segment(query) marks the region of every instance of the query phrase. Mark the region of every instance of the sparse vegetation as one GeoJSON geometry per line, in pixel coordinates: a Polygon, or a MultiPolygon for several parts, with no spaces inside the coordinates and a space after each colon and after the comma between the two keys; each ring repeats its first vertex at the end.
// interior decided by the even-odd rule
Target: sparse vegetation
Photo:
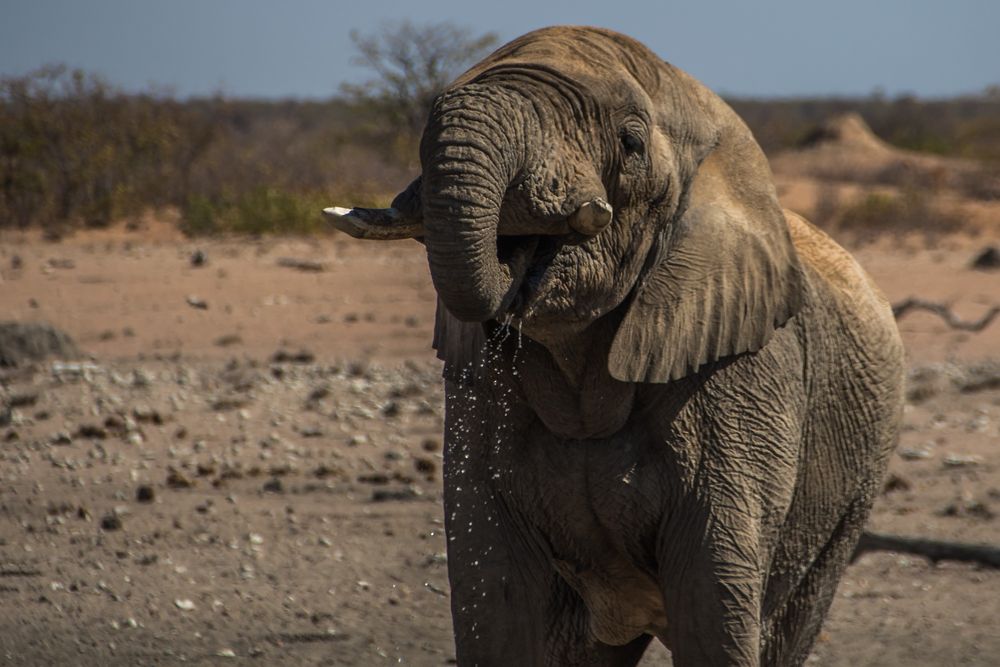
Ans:
{"type": "Polygon", "coordinates": [[[876,192],[870,193],[829,214],[822,224],[857,243],[864,243],[872,241],[886,233],[896,234],[915,233],[930,240],[961,229],[963,220],[953,212],[934,205],[922,191],[908,190],[900,193],[876,192]]]}
{"type": "MultiPolygon", "coordinates": [[[[173,207],[182,212],[182,228],[189,234],[242,233],[315,233],[323,229],[318,209],[333,202],[383,206],[413,176],[419,133],[435,95],[460,70],[485,54],[497,41],[493,33],[477,36],[450,24],[419,26],[402,22],[374,34],[353,33],[359,64],[375,72],[375,78],[360,86],[343,86],[340,96],[324,101],[248,101],[217,97],[182,101],[162,92],[125,94],[97,75],[61,66],[47,67],[25,76],[0,79],[0,227],[67,229],[131,218],[150,208],[173,207]]],[[[988,90],[979,96],[940,101],[875,96],[860,100],[730,100],[770,154],[800,144],[825,119],[848,110],[857,110],[882,138],[899,146],[983,160],[983,171],[958,174],[956,187],[973,198],[996,199],[1000,160],[1000,96],[988,90]]],[[[867,237],[882,228],[902,229],[924,224],[935,233],[952,229],[961,221],[936,209],[922,192],[938,185],[899,169],[874,175],[872,182],[898,187],[903,195],[875,194],[845,204],[832,192],[818,205],[816,223],[867,237]]]]}

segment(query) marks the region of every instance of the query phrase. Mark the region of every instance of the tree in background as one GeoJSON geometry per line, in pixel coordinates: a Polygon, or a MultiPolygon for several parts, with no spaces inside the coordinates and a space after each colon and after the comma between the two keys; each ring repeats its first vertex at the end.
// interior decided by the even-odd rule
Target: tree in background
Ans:
{"type": "Polygon", "coordinates": [[[372,70],[377,76],[361,85],[344,84],[342,93],[370,111],[383,122],[382,132],[400,148],[410,148],[422,131],[435,97],[449,83],[466,68],[486,55],[497,44],[497,35],[491,32],[476,36],[468,30],[448,22],[424,25],[405,22],[384,24],[378,33],[363,33],[351,30],[351,39],[359,53],[353,63],[372,70]]]}

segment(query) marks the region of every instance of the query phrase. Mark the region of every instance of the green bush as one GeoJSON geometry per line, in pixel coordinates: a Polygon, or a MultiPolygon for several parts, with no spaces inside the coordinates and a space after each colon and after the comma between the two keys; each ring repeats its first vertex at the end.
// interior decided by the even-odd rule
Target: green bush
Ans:
{"type": "Polygon", "coordinates": [[[189,236],[201,236],[221,233],[259,235],[270,234],[299,235],[311,235],[325,230],[321,210],[329,204],[324,197],[314,194],[299,194],[272,187],[258,187],[228,200],[213,202],[210,198],[196,195],[189,198],[182,212],[181,230],[189,236]]]}

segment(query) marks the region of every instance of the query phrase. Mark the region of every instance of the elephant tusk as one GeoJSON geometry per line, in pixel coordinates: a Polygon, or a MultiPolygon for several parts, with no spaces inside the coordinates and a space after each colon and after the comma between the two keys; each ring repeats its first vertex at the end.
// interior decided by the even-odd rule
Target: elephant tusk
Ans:
{"type": "Polygon", "coordinates": [[[570,217],[568,223],[571,228],[587,236],[595,236],[608,226],[613,216],[613,207],[606,201],[599,197],[583,203],[570,217]]]}
{"type": "Polygon", "coordinates": [[[424,233],[422,221],[406,218],[395,208],[378,209],[358,208],[330,207],[323,210],[324,216],[329,220],[333,227],[355,238],[375,240],[398,240],[422,237],[424,233]]]}

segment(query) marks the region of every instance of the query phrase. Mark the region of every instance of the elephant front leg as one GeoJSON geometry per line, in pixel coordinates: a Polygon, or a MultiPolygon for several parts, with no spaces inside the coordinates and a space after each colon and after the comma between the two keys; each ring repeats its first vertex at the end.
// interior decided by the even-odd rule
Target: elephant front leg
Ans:
{"type": "Polygon", "coordinates": [[[717,519],[707,521],[703,529],[685,533],[690,539],[684,537],[673,539],[661,548],[661,576],[668,626],[667,641],[676,667],[755,667],[760,664],[760,614],[763,584],[757,549],[757,535],[749,522],[721,522],[717,519]]]}
{"type": "Polygon", "coordinates": [[[623,646],[611,646],[598,641],[591,632],[588,611],[577,593],[556,572],[531,531],[507,523],[514,518],[504,514],[503,502],[472,491],[475,487],[462,486],[446,490],[449,572],[457,662],[462,667],[480,667],[516,665],[526,667],[635,667],[652,637],[643,635],[623,646]]]}

